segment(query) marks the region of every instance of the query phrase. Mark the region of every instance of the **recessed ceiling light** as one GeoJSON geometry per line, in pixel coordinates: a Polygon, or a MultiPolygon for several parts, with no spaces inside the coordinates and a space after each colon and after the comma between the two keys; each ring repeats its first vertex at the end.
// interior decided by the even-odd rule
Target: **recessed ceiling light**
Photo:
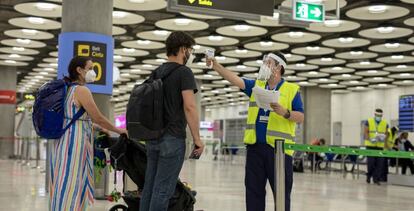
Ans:
{"type": "Polygon", "coordinates": [[[146,0],[127,0],[132,3],[137,3],[141,4],[146,2],[146,0]]]}
{"type": "Polygon", "coordinates": [[[20,58],[21,56],[17,54],[11,54],[7,57],[12,58],[20,58]]]}
{"type": "Polygon", "coordinates": [[[21,30],[23,34],[31,36],[33,36],[39,33],[38,32],[37,30],[27,29],[23,29],[21,30]]]}
{"type": "Polygon", "coordinates": [[[400,76],[403,77],[407,77],[412,75],[409,73],[401,73],[400,76]]]}
{"type": "Polygon", "coordinates": [[[285,57],[288,58],[292,57],[292,54],[287,53],[289,54],[284,54],[285,57]]]}
{"type": "Polygon", "coordinates": [[[206,66],[206,62],[197,62],[197,65],[202,66],[206,66]]]}
{"type": "Polygon", "coordinates": [[[404,80],[401,82],[406,83],[410,83],[414,82],[413,80],[404,80]]]}
{"type": "Polygon", "coordinates": [[[137,40],[137,44],[140,45],[150,45],[152,42],[149,40],[137,40]]]}
{"type": "Polygon", "coordinates": [[[37,9],[44,11],[53,11],[56,7],[56,5],[55,4],[45,3],[37,3],[36,6],[37,9]]]}
{"type": "Polygon", "coordinates": [[[368,70],[367,73],[371,74],[375,74],[379,72],[376,70],[368,70]]]}
{"type": "Polygon", "coordinates": [[[50,73],[46,72],[40,72],[41,75],[48,75],[50,73]]]}
{"type": "Polygon", "coordinates": [[[346,44],[352,43],[354,40],[354,38],[350,37],[342,37],[338,39],[339,41],[340,42],[346,44]]]}
{"type": "Polygon", "coordinates": [[[392,54],[391,59],[398,60],[404,59],[404,55],[393,55],[392,54]]]}
{"type": "Polygon", "coordinates": [[[56,67],[59,65],[56,63],[51,63],[48,65],[56,67]]]}
{"type": "Polygon", "coordinates": [[[123,48],[122,51],[126,53],[134,53],[136,50],[137,49],[131,48],[123,48]]]}
{"type": "Polygon", "coordinates": [[[361,51],[351,51],[350,54],[354,56],[362,55],[364,53],[361,51]]]}
{"type": "Polygon", "coordinates": [[[336,71],[340,71],[344,68],[340,67],[333,67],[332,70],[336,71]]]}
{"type": "Polygon", "coordinates": [[[31,40],[27,39],[16,39],[16,42],[22,44],[26,45],[30,44],[31,40]]]}
{"type": "Polygon", "coordinates": [[[127,15],[127,13],[123,11],[113,11],[112,15],[113,15],[114,18],[119,19],[125,18],[127,15]]]}
{"type": "Polygon", "coordinates": [[[192,21],[192,20],[185,18],[177,18],[179,19],[175,19],[174,21],[176,25],[181,26],[188,26],[192,21]]]}
{"type": "Polygon", "coordinates": [[[333,87],[339,86],[336,84],[328,84],[328,86],[333,87]]]}
{"type": "Polygon", "coordinates": [[[236,49],[235,52],[237,54],[247,54],[248,52],[248,50],[244,49],[236,49]]]}
{"type": "Polygon", "coordinates": [[[351,81],[348,83],[355,84],[359,84],[359,81],[353,80],[355,81],[351,81]]]}
{"type": "Polygon", "coordinates": [[[387,43],[386,42],[385,47],[390,49],[395,48],[397,48],[401,45],[398,43],[387,43]]]}
{"type": "Polygon", "coordinates": [[[382,34],[387,34],[392,32],[396,29],[395,28],[390,26],[388,27],[379,27],[378,26],[377,31],[382,34]]]}
{"type": "Polygon", "coordinates": [[[342,22],[339,20],[328,20],[324,22],[324,25],[327,27],[331,28],[338,27],[340,26],[342,22]]]}
{"type": "Polygon", "coordinates": [[[150,64],[143,64],[142,66],[146,68],[152,68],[154,66],[150,64]]]}
{"type": "Polygon", "coordinates": [[[377,80],[383,80],[383,77],[375,77],[372,79],[377,80]]]}
{"type": "Polygon", "coordinates": [[[379,87],[387,87],[389,85],[385,84],[378,84],[379,87]]]}
{"type": "Polygon", "coordinates": [[[25,51],[25,48],[23,47],[13,47],[12,50],[15,51],[21,51],[19,52],[25,51]]]}
{"type": "Polygon", "coordinates": [[[256,63],[261,64],[263,64],[263,60],[256,60],[256,63]]]}
{"type": "Polygon", "coordinates": [[[368,61],[363,61],[358,64],[363,65],[369,65],[372,63],[368,61]]]}
{"type": "Polygon", "coordinates": [[[342,74],[342,77],[347,78],[351,77],[351,75],[349,74],[342,74]]]}
{"type": "Polygon", "coordinates": [[[121,59],[124,58],[120,55],[114,55],[114,59],[121,59]]]}
{"type": "Polygon", "coordinates": [[[314,71],[309,72],[310,75],[318,75],[318,72],[314,71]]]}
{"type": "Polygon", "coordinates": [[[299,84],[304,85],[306,85],[310,83],[306,81],[301,81],[303,82],[299,82],[299,84]]]}
{"type": "Polygon", "coordinates": [[[356,89],[365,89],[365,87],[359,86],[357,86],[356,89]]]}
{"type": "Polygon", "coordinates": [[[34,77],[38,79],[43,79],[44,77],[45,76],[38,75],[34,77]]]}
{"type": "Polygon", "coordinates": [[[54,69],[52,68],[43,68],[44,71],[54,71],[54,69]]]}
{"type": "Polygon", "coordinates": [[[38,25],[41,25],[45,23],[45,19],[37,17],[29,17],[28,20],[30,23],[38,25]]]}
{"type": "Polygon", "coordinates": [[[221,36],[216,36],[212,35],[207,38],[211,41],[222,41],[224,38],[221,36]]]}
{"type": "Polygon", "coordinates": [[[273,46],[273,42],[271,41],[261,41],[260,44],[260,46],[265,47],[269,47],[273,46]]]}
{"type": "Polygon", "coordinates": [[[296,66],[299,67],[305,67],[307,65],[303,63],[297,63],[296,66]]]}
{"type": "Polygon", "coordinates": [[[157,36],[166,36],[171,32],[164,30],[156,30],[152,32],[154,33],[153,34],[157,36]]]}
{"type": "Polygon", "coordinates": [[[334,60],[331,58],[321,58],[321,61],[324,62],[331,62],[334,60]]]}
{"type": "Polygon", "coordinates": [[[4,62],[6,63],[15,64],[17,62],[13,60],[5,60],[4,62]]]}
{"type": "Polygon", "coordinates": [[[325,82],[329,80],[325,78],[321,78],[322,79],[318,79],[320,80],[318,81],[325,82]]]}
{"type": "Polygon", "coordinates": [[[387,8],[385,5],[373,5],[375,6],[370,6],[368,9],[369,12],[373,14],[376,14],[385,12],[387,8]]]}
{"type": "Polygon", "coordinates": [[[309,51],[316,51],[320,50],[320,47],[318,46],[308,46],[305,48],[309,51]]]}
{"type": "Polygon", "coordinates": [[[287,78],[292,79],[298,78],[295,76],[289,75],[291,76],[287,76],[287,78]]]}
{"type": "Polygon", "coordinates": [[[226,57],[224,56],[216,56],[215,59],[221,61],[226,60],[226,57]]]}
{"type": "Polygon", "coordinates": [[[194,45],[193,48],[197,50],[198,50],[202,47],[199,45],[194,45]]]}
{"type": "Polygon", "coordinates": [[[407,65],[397,65],[396,68],[400,69],[404,69],[407,68],[407,65]]]}
{"type": "Polygon", "coordinates": [[[289,37],[294,38],[301,38],[305,35],[304,34],[303,32],[289,32],[288,35],[289,37]]]}
{"type": "Polygon", "coordinates": [[[245,69],[248,68],[244,65],[237,65],[236,68],[239,69],[245,69]]]}
{"type": "Polygon", "coordinates": [[[241,32],[245,32],[249,30],[251,27],[247,25],[236,25],[233,27],[235,31],[241,32]]]}
{"type": "Polygon", "coordinates": [[[165,63],[167,61],[164,59],[156,59],[156,62],[161,63],[165,63]]]}

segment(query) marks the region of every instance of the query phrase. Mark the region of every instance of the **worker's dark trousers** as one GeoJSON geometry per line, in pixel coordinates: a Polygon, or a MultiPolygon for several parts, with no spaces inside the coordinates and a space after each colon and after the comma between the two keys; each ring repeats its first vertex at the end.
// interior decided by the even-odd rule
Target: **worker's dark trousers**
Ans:
{"type": "MultiPolygon", "coordinates": [[[[384,165],[384,159],[386,158],[376,157],[367,157],[367,180],[371,180],[372,177],[374,183],[375,182],[380,182],[383,175],[384,169],[383,171],[384,165]]],[[[372,150],[383,150],[382,148],[376,147],[367,147],[367,149],[372,150]]]]}
{"type": "MultiPolygon", "coordinates": [[[[248,145],[247,148],[245,175],[246,197],[246,211],[265,211],[265,206],[266,186],[268,180],[272,188],[273,194],[275,191],[274,189],[275,185],[274,178],[275,166],[274,162],[275,156],[274,148],[267,144],[256,144],[252,145],[248,145]]],[[[290,211],[290,198],[293,182],[293,170],[292,157],[287,155],[285,157],[285,204],[286,208],[285,211],[290,211]]]]}
{"type": "Polygon", "coordinates": [[[368,168],[367,179],[369,180],[372,178],[374,182],[380,182],[383,175],[383,172],[384,158],[378,157],[367,157],[367,162],[368,168]]]}

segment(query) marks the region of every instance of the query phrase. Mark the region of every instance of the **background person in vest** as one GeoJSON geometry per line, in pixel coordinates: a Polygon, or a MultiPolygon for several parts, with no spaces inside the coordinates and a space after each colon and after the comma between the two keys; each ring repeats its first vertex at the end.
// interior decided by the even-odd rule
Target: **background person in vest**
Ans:
{"type": "MultiPolygon", "coordinates": [[[[398,129],[397,127],[393,127],[389,129],[388,130],[388,135],[387,142],[386,146],[387,146],[386,150],[393,150],[394,145],[398,129]]],[[[385,182],[387,182],[388,177],[387,176],[389,172],[389,164],[390,166],[393,161],[391,160],[394,158],[384,158],[383,174],[382,175],[380,181],[385,182]]],[[[394,161],[395,163],[395,158],[394,161]]]]}
{"type": "MultiPolygon", "coordinates": [[[[375,118],[371,118],[367,120],[365,127],[365,134],[364,132],[365,145],[367,149],[378,150],[382,150],[387,147],[388,131],[388,125],[386,120],[382,119],[383,113],[382,109],[375,109],[375,118]]],[[[370,183],[372,177],[374,184],[380,185],[381,178],[383,175],[384,158],[378,157],[367,157],[367,166],[368,170],[366,183],[370,183]]]]}
{"type": "MultiPolygon", "coordinates": [[[[286,59],[281,53],[271,53],[264,57],[262,67],[260,68],[258,80],[252,80],[241,78],[231,71],[226,69],[213,58],[207,58],[207,66],[213,62],[213,69],[219,73],[224,78],[245,92],[250,98],[250,103],[248,113],[247,126],[244,138],[244,142],[247,146],[247,150],[245,171],[246,205],[247,211],[265,211],[266,184],[268,179],[274,194],[274,171],[274,141],[278,138],[284,139],[289,143],[293,142],[295,134],[296,123],[302,123],[304,120],[304,113],[303,104],[299,92],[299,86],[295,84],[287,82],[282,78],[286,64],[286,59]],[[273,109],[272,111],[259,108],[256,104],[252,92],[253,86],[258,86],[270,90],[277,90],[281,93],[278,102],[271,105],[273,109]]],[[[290,197],[293,181],[292,151],[286,151],[285,170],[286,188],[285,197],[286,211],[290,211],[290,197]]]]}

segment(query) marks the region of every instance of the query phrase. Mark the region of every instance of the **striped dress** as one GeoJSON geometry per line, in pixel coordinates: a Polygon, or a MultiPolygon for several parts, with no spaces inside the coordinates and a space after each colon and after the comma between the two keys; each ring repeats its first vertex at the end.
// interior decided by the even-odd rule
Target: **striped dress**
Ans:
{"type": "MultiPolygon", "coordinates": [[[[52,140],[53,144],[50,156],[50,173],[49,196],[50,194],[49,207],[49,211],[83,211],[87,209],[88,205],[92,204],[94,199],[93,196],[94,185],[93,168],[92,122],[86,111],[80,119],[71,126],[59,140],[52,140]]],[[[73,86],[69,88],[65,104],[65,125],[69,122],[79,109],[75,104],[74,97],[74,92],[77,86],[73,86]]]]}

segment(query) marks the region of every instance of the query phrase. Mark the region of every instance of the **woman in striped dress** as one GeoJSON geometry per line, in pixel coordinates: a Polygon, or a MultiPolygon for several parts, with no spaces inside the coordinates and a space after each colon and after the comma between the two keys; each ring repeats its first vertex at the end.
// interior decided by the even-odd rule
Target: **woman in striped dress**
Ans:
{"type": "Polygon", "coordinates": [[[50,155],[50,177],[49,192],[50,196],[49,211],[85,211],[93,202],[94,179],[93,172],[93,136],[92,138],[93,130],[92,121],[103,128],[121,134],[126,134],[126,130],[118,129],[105,118],[98,109],[92,97],[90,90],[83,85],[93,81],[95,77],[92,60],[86,57],[76,57],[71,60],[68,70],[69,76],[65,79],[77,84],[68,89],[65,105],[65,121],[67,124],[82,107],[87,111],[72,125],[59,140],[52,141],[54,146],[50,155]]]}

